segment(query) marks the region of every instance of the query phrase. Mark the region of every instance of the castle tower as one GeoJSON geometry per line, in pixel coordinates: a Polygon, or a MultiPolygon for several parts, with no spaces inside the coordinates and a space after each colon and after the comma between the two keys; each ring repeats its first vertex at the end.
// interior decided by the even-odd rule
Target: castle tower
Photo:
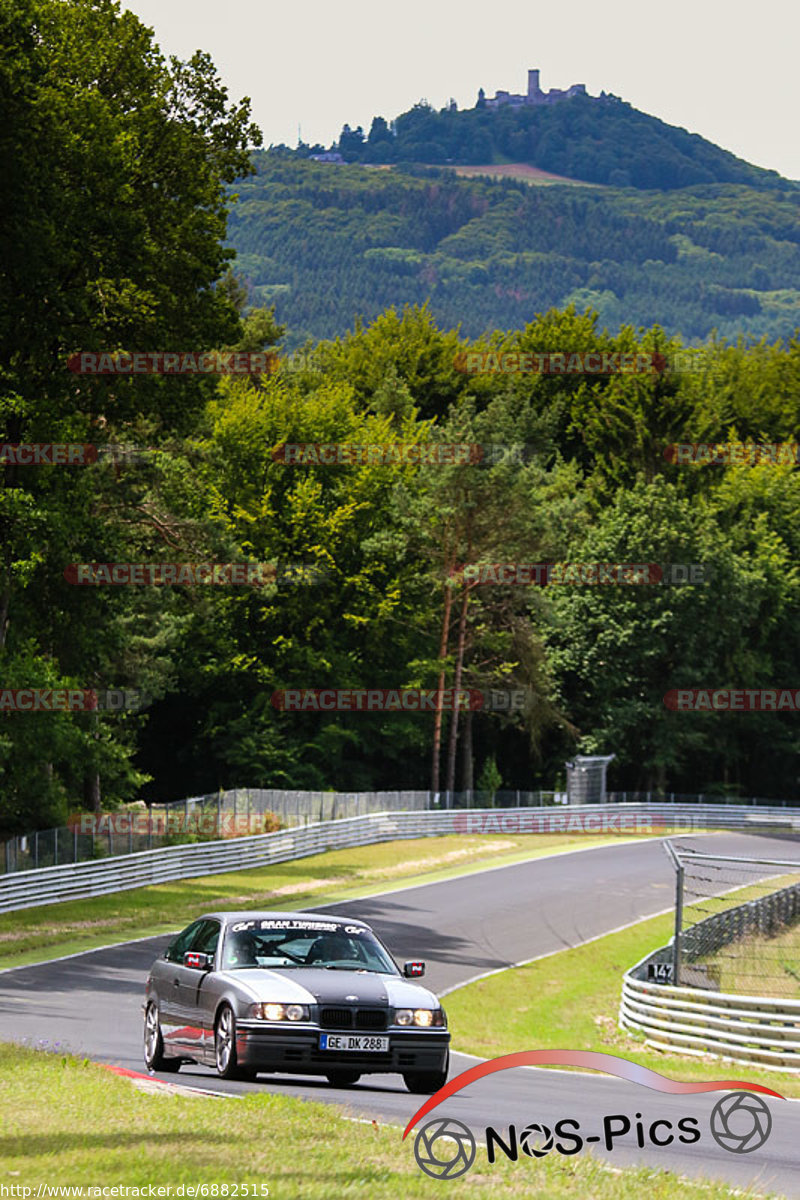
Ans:
{"type": "Polygon", "coordinates": [[[528,69],[528,89],[527,93],[529,101],[541,95],[539,80],[540,71],[537,69],[528,69]]]}

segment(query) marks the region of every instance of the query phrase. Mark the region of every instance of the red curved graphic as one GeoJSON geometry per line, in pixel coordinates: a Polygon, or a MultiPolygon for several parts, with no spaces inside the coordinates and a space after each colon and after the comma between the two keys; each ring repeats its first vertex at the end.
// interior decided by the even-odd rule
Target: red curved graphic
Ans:
{"type": "Polygon", "coordinates": [[[456,1076],[430,1097],[411,1118],[403,1134],[403,1140],[417,1122],[445,1100],[473,1082],[498,1071],[523,1066],[557,1065],[582,1067],[601,1071],[658,1091],[674,1094],[689,1094],[731,1089],[759,1092],[783,1099],[783,1095],[765,1086],[738,1080],[722,1080],[707,1082],[684,1082],[671,1079],[650,1069],[620,1057],[600,1052],[556,1049],[515,1052],[478,1064],[456,1076]]]}

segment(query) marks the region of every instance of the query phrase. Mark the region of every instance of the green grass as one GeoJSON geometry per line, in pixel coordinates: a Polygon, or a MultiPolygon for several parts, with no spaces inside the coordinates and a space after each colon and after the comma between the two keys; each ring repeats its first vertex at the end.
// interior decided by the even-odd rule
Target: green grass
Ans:
{"type": "Polygon", "coordinates": [[[765,1084],[787,1096],[800,1097],[800,1077],[729,1062],[707,1055],[700,1056],[665,1053],[645,1047],[641,1038],[620,1029],[617,1023],[623,973],[653,950],[668,943],[673,931],[673,915],[668,914],[640,922],[631,928],[608,935],[580,947],[556,953],[524,967],[514,968],[450,992],[445,1001],[455,1049],[487,1058],[526,1049],[571,1049],[594,1050],[621,1056],[681,1080],[737,1078],[765,1084]]]}
{"type": "MultiPolygon", "coordinates": [[[[403,1143],[399,1127],[344,1120],[337,1108],[262,1092],[224,1099],[140,1089],[87,1060],[0,1045],[0,1184],[22,1186],[171,1187],[173,1197],[179,1184],[215,1185],[268,1187],[270,1200],[398,1200],[443,1197],[449,1184],[426,1177],[415,1163],[412,1135],[403,1143]]],[[[585,1154],[571,1158],[556,1156],[489,1165],[481,1147],[474,1166],[451,1194],[519,1197],[535,1195],[554,1200],[683,1200],[687,1197],[722,1200],[744,1195],[724,1185],[687,1181],[663,1170],[615,1168],[585,1154]]]]}
{"type": "Polygon", "coordinates": [[[0,914],[0,967],[23,965],[140,937],[153,936],[179,929],[205,910],[257,907],[290,909],[309,906],[316,899],[326,902],[358,898],[400,886],[434,882],[493,866],[507,865],[558,852],[631,840],[635,835],[502,834],[498,835],[459,835],[407,840],[339,850],[262,868],[195,878],[116,893],[111,895],[0,914]]]}

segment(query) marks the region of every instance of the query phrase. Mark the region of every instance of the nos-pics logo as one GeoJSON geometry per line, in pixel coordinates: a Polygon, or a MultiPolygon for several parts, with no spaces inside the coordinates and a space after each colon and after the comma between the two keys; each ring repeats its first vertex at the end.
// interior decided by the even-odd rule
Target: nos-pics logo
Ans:
{"type": "MultiPolygon", "coordinates": [[[[681,1083],[618,1057],[595,1052],[571,1051],[531,1051],[508,1055],[473,1067],[448,1082],[421,1107],[406,1127],[404,1138],[420,1119],[450,1096],[477,1079],[509,1067],[554,1064],[590,1067],[674,1095],[734,1089],[716,1103],[709,1118],[709,1130],[715,1142],[730,1153],[747,1154],[759,1149],[769,1138],[773,1124],[770,1110],[757,1091],[783,1099],[779,1092],[735,1079],[705,1083],[681,1083]]],[[[601,1144],[606,1151],[613,1151],[616,1141],[632,1133],[640,1149],[646,1146],[664,1147],[674,1143],[693,1144],[701,1139],[700,1119],[689,1116],[643,1120],[639,1111],[632,1117],[621,1112],[598,1117],[599,1131],[582,1129],[579,1121],[565,1117],[551,1123],[531,1122],[521,1127],[511,1123],[504,1135],[490,1125],[484,1129],[487,1160],[492,1165],[500,1155],[516,1163],[521,1154],[536,1160],[554,1151],[562,1155],[574,1155],[590,1144],[601,1144]]],[[[455,1179],[469,1172],[476,1158],[477,1142],[470,1128],[452,1117],[435,1117],[418,1129],[413,1148],[418,1165],[428,1176],[443,1180],[455,1179]]]]}

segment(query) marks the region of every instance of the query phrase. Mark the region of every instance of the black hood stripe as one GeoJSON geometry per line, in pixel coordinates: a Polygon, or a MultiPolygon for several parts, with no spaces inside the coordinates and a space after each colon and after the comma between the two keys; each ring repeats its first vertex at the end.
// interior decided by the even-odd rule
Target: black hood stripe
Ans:
{"type": "Polygon", "coordinates": [[[271,972],[275,975],[284,975],[289,980],[304,988],[314,996],[318,1003],[327,1004],[362,1006],[387,1006],[389,1002],[385,983],[381,977],[371,973],[362,974],[354,971],[328,970],[321,968],[296,968],[282,972],[274,967],[271,972]],[[348,999],[354,996],[358,999],[348,999]]]}

